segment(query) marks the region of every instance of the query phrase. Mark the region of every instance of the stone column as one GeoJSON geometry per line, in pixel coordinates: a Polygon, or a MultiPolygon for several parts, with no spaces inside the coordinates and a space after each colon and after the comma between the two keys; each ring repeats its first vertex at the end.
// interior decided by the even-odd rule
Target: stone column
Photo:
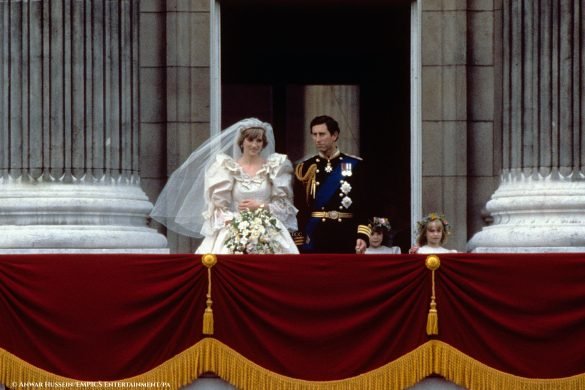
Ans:
{"type": "Polygon", "coordinates": [[[470,250],[477,252],[557,252],[585,250],[585,136],[583,119],[585,111],[585,31],[582,22],[585,17],[585,6],[582,1],[564,0],[505,0],[503,4],[503,139],[501,184],[485,207],[494,219],[494,223],[475,235],[468,244],[470,250]]]}
{"type": "MultiPolygon", "coordinates": [[[[426,214],[433,211],[443,213],[455,228],[445,246],[462,251],[467,242],[467,237],[469,172],[468,151],[470,126],[469,120],[474,117],[468,102],[478,94],[471,95],[468,83],[476,75],[472,71],[472,61],[468,59],[472,51],[466,38],[472,36],[469,24],[473,19],[470,14],[477,15],[479,10],[467,11],[467,3],[474,3],[475,7],[477,2],[453,1],[446,0],[436,1],[419,0],[419,4],[422,8],[421,17],[421,100],[422,104],[421,119],[420,157],[422,214],[426,214]]],[[[415,239],[416,220],[413,220],[413,243],[415,239]]],[[[417,219],[422,216],[412,216],[417,219]]]]}
{"type": "Polygon", "coordinates": [[[2,54],[0,65],[0,251],[163,251],[167,239],[145,224],[152,205],[140,187],[139,164],[138,14],[138,0],[59,0],[47,1],[24,0],[20,1],[0,1],[0,50],[2,54]]]}

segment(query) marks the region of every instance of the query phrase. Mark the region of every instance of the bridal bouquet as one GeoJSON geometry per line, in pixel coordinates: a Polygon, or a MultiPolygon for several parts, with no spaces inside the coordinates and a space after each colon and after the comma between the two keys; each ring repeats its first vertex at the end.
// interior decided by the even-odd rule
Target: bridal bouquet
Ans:
{"type": "Polygon", "coordinates": [[[272,254],[280,252],[280,245],[274,238],[280,230],[277,225],[277,220],[267,209],[261,208],[252,211],[248,210],[243,211],[236,215],[228,226],[228,233],[225,243],[231,254],[272,254]]]}

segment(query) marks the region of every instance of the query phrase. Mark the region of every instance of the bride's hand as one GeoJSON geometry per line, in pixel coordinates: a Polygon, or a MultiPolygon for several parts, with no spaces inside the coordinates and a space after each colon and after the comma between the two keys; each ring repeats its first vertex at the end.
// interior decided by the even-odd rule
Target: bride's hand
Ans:
{"type": "Polygon", "coordinates": [[[253,199],[246,199],[244,200],[243,200],[239,203],[238,208],[241,212],[247,209],[252,210],[252,211],[264,206],[261,203],[253,199]]]}

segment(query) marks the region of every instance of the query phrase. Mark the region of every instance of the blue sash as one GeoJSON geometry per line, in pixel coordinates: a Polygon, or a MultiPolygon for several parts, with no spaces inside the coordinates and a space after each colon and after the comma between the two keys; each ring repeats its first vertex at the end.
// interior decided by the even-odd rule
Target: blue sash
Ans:
{"type": "MultiPolygon", "coordinates": [[[[324,181],[320,184],[316,194],[313,210],[309,210],[309,213],[313,211],[320,211],[331,199],[336,193],[339,188],[340,180],[343,178],[341,168],[341,164],[337,164],[333,171],[329,173],[324,181]]],[[[305,239],[311,237],[317,226],[320,221],[320,218],[312,217],[309,216],[308,222],[305,227],[305,239]]],[[[303,248],[310,251],[314,249],[312,238],[309,242],[304,244],[303,248]]]]}

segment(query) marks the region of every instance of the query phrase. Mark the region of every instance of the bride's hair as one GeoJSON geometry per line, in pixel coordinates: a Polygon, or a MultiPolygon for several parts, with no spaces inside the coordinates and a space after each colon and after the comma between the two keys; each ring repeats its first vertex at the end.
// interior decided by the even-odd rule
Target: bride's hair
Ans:
{"type": "Polygon", "coordinates": [[[257,138],[261,138],[263,143],[262,150],[268,145],[268,141],[266,136],[266,132],[264,128],[256,127],[252,127],[242,130],[237,141],[239,148],[243,153],[243,143],[245,139],[252,140],[257,138]]]}

